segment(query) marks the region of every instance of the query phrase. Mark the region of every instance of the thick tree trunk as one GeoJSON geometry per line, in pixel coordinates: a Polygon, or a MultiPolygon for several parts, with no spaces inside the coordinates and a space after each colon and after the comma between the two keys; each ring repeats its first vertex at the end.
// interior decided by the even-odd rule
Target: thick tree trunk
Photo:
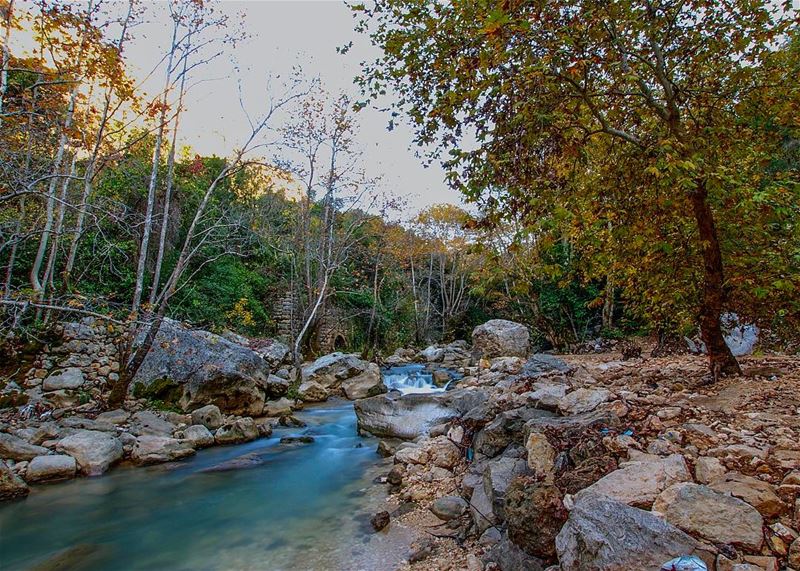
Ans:
{"type": "Polygon", "coordinates": [[[707,190],[702,180],[690,197],[701,243],[704,266],[704,279],[701,310],[699,315],[701,336],[707,350],[711,372],[715,380],[721,376],[742,374],[738,363],[724,339],[721,327],[721,317],[724,301],[724,276],[722,258],[714,217],[707,199],[707,190]]]}

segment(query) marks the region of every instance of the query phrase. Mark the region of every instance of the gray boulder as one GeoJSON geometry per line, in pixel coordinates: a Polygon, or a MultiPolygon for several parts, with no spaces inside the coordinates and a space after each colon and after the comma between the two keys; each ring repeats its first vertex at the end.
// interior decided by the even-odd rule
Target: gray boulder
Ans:
{"type": "Polygon", "coordinates": [[[104,473],[112,465],[122,458],[123,447],[119,439],[105,432],[86,430],[79,430],[57,442],[56,449],[75,458],[80,472],[85,475],[94,476],[104,473]]]}
{"type": "Polygon", "coordinates": [[[574,369],[561,359],[552,355],[542,353],[538,353],[531,356],[524,365],[520,374],[526,377],[536,377],[553,373],[568,374],[574,369]]]}
{"type": "Polygon", "coordinates": [[[214,436],[207,427],[201,424],[197,424],[188,427],[179,433],[178,436],[190,444],[193,448],[197,449],[212,446],[215,442],[214,436]]]}
{"type": "Polygon", "coordinates": [[[479,357],[490,359],[496,357],[511,356],[526,357],[529,351],[529,332],[526,326],[512,321],[497,319],[487,322],[475,328],[472,333],[473,350],[479,357]]]}
{"type": "Polygon", "coordinates": [[[713,559],[696,540],[679,529],[650,512],[631,507],[611,499],[598,496],[586,495],[575,503],[567,521],[556,538],[556,550],[562,571],[621,571],[659,569],[664,562],[682,555],[697,555],[712,564],[713,559]]]}
{"type": "Polygon", "coordinates": [[[49,454],[49,450],[40,446],[33,445],[18,437],[7,433],[0,433],[0,458],[10,459],[16,461],[25,461],[30,460],[37,456],[45,455],[49,454]]]}
{"type": "Polygon", "coordinates": [[[400,438],[410,440],[429,433],[432,427],[446,422],[455,417],[460,416],[486,400],[486,393],[482,391],[463,389],[458,389],[436,394],[380,395],[355,401],[354,406],[357,417],[359,430],[376,436],[400,438]]]}
{"type": "Polygon", "coordinates": [[[343,381],[341,385],[346,397],[351,400],[355,400],[378,395],[387,392],[387,390],[383,382],[381,372],[379,366],[374,363],[370,363],[364,372],[356,376],[343,381]]]}
{"type": "Polygon", "coordinates": [[[263,342],[255,342],[254,351],[260,356],[274,369],[278,369],[282,365],[290,362],[290,349],[288,345],[276,340],[267,340],[263,342]]]}
{"type": "Polygon", "coordinates": [[[72,457],[67,455],[48,455],[44,456],[38,456],[31,461],[28,466],[25,477],[28,482],[37,482],[61,480],[73,478],[76,474],[77,468],[76,460],[72,457]]]}
{"type": "Polygon", "coordinates": [[[216,405],[207,405],[195,410],[191,414],[192,425],[200,425],[213,431],[223,425],[224,420],[220,410],[216,405]]]}
{"type": "Polygon", "coordinates": [[[80,387],[84,384],[85,380],[83,373],[79,367],[70,367],[59,372],[52,374],[43,380],[42,386],[42,390],[47,391],[53,391],[65,389],[76,389],[80,387]]]}
{"type": "Polygon", "coordinates": [[[386,391],[382,381],[379,367],[373,363],[360,359],[357,355],[336,352],[321,357],[312,363],[304,367],[301,372],[303,383],[315,382],[332,393],[343,392],[348,398],[355,399],[376,395],[386,391]]]}
{"type": "Polygon", "coordinates": [[[137,436],[143,435],[171,437],[176,426],[169,422],[154,412],[145,410],[137,412],[133,415],[130,421],[130,432],[137,436]]]}
{"type": "Polygon", "coordinates": [[[527,473],[528,469],[526,458],[514,457],[509,454],[496,458],[488,463],[483,475],[483,484],[484,490],[492,505],[494,514],[505,520],[505,503],[506,493],[514,479],[527,473]]]}
{"type": "Polygon", "coordinates": [[[564,415],[578,414],[592,411],[611,398],[611,393],[606,389],[580,388],[569,393],[559,401],[558,405],[560,412],[564,415]]]}
{"type": "Polygon", "coordinates": [[[168,462],[178,460],[195,454],[195,450],[190,443],[173,438],[161,436],[144,435],[138,437],[131,452],[131,460],[135,463],[141,465],[147,465],[168,462]]]}
{"type": "Polygon", "coordinates": [[[102,422],[114,425],[124,424],[130,419],[130,413],[121,409],[117,409],[105,412],[98,415],[95,420],[99,422],[102,422]]]}
{"type": "Polygon", "coordinates": [[[177,405],[187,411],[209,404],[216,404],[223,412],[235,414],[260,414],[268,395],[274,395],[282,389],[269,380],[271,369],[267,362],[254,351],[206,331],[189,329],[172,320],[165,319],[154,344],[133,380],[132,387],[134,395],[155,398],[177,405]]]}
{"type": "Polygon", "coordinates": [[[217,444],[236,444],[256,440],[259,436],[258,428],[252,418],[246,417],[228,423],[217,429],[214,436],[217,444]]]}

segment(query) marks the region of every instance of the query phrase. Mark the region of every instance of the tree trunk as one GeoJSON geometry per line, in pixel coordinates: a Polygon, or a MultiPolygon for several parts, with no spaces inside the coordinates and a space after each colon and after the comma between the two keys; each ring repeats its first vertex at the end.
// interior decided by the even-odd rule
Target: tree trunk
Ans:
{"type": "Polygon", "coordinates": [[[704,181],[700,181],[696,190],[689,194],[698,228],[704,263],[704,279],[702,299],[699,318],[702,339],[706,347],[712,376],[715,380],[721,376],[742,374],[738,363],[724,339],[721,327],[721,317],[724,301],[724,277],[722,257],[713,214],[707,199],[707,191],[704,181]]]}

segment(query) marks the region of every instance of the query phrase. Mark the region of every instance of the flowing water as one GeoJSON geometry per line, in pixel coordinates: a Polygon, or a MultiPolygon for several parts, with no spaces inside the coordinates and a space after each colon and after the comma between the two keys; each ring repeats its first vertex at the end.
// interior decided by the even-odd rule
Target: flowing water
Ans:
{"type": "MultiPolygon", "coordinates": [[[[187,461],[145,468],[120,467],[101,477],[35,487],[27,499],[0,507],[0,570],[54,570],[275,571],[380,571],[394,569],[406,555],[413,531],[392,525],[387,533],[372,533],[368,518],[382,508],[385,489],[372,483],[374,478],[388,471],[389,465],[375,454],[377,440],[358,436],[352,402],[333,401],[297,414],[307,424],[306,428],[276,428],[272,437],[237,446],[208,448],[187,461]],[[313,435],[313,443],[280,443],[281,436],[313,435]]],[[[420,364],[385,369],[383,378],[389,388],[407,394],[441,392],[446,388],[434,385],[433,375],[420,364]]]]}
{"type": "Polygon", "coordinates": [[[383,373],[384,377],[384,383],[389,390],[397,390],[403,394],[418,393],[434,393],[443,392],[449,388],[453,382],[459,379],[460,375],[453,371],[446,369],[440,369],[449,375],[451,380],[439,387],[435,382],[433,372],[427,369],[425,365],[417,364],[410,364],[408,365],[396,366],[385,369],[383,373]]]}
{"type": "Polygon", "coordinates": [[[307,428],[276,429],[273,437],[241,445],[203,450],[190,460],[156,467],[115,469],[102,477],[36,487],[27,499],[0,507],[0,570],[36,569],[213,571],[262,570],[393,570],[406,554],[411,531],[396,527],[392,533],[372,533],[368,518],[381,508],[386,490],[371,481],[388,470],[375,453],[376,439],[358,437],[352,403],[337,401],[299,413],[307,428]],[[309,444],[280,444],[281,435],[313,434],[315,441],[309,444]]]}

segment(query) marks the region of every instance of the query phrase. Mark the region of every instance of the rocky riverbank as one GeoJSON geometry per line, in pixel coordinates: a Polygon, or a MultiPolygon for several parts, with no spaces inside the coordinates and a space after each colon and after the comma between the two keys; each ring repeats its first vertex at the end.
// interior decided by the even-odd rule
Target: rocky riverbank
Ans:
{"type": "Polygon", "coordinates": [[[391,489],[389,523],[415,527],[427,533],[410,551],[408,570],[547,570],[556,571],[657,569],[676,557],[691,556],[697,570],[740,571],[800,569],[800,359],[782,356],[743,357],[744,376],[705,385],[705,359],[690,355],[622,360],[621,354],[566,356],[535,355],[529,358],[503,356],[509,345],[496,335],[475,367],[469,367],[457,390],[439,395],[377,396],[356,402],[360,428],[385,438],[378,452],[393,456],[394,466],[383,481],[391,489]]]}
{"type": "Polygon", "coordinates": [[[52,337],[23,358],[22,352],[13,358],[18,365],[10,369],[0,383],[0,500],[21,498],[29,493],[29,486],[84,476],[98,476],[120,462],[144,465],[174,461],[193,455],[198,449],[218,445],[238,444],[270,435],[274,426],[299,424],[293,413],[306,403],[326,401],[331,395],[357,399],[386,392],[379,366],[352,355],[335,353],[303,365],[299,387],[292,388],[289,380],[295,376],[287,346],[274,340],[252,340],[232,334],[221,336],[165,320],[154,345],[132,382],[130,393],[122,408],[111,410],[105,405],[112,385],[118,378],[120,366],[119,345],[121,330],[99,320],[87,318],[79,322],[64,324],[52,337]]]}

